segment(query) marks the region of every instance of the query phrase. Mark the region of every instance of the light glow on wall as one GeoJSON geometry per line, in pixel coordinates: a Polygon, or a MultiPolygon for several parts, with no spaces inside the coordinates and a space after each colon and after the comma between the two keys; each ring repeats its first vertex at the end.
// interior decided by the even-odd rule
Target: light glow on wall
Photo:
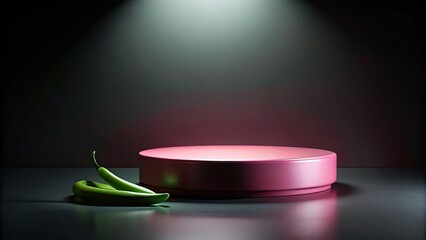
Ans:
{"type": "Polygon", "coordinates": [[[336,35],[324,19],[309,7],[295,1],[259,0],[177,0],[173,1],[161,0],[150,0],[146,1],[130,1],[125,3],[89,37],[89,43],[83,52],[84,58],[95,58],[97,68],[92,69],[104,82],[101,87],[110,89],[114,86],[121,88],[115,82],[140,89],[144,87],[167,89],[232,89],[236,87],[255,87],[279,81],[295,82],[308,80],[314,76],[318,78],[325,78],[323,73],[338,63],[341,52],[338,48],[336,35]]]}

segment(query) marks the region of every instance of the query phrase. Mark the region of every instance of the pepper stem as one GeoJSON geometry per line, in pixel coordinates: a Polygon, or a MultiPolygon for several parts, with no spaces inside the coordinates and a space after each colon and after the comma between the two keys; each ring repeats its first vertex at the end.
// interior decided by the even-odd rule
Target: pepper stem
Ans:
{"type": "Polygon", "coordinates": [[[93,151],[91,155],[93,161],[97,169],[99,169],[101,166],[97,163],[96,158],[95,154],[96,156],[96,151],[93,151]]]}

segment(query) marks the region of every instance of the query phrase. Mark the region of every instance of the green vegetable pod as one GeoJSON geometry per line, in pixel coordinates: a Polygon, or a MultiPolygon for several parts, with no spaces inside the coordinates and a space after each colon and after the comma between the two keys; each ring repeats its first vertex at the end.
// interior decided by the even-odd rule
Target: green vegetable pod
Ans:
{"type": "Polygon", "coordinates": [[[99,176],[108,183],[114,188],[118,190],[129,191],[143,193],[147,193],[154,194],[155,192],[151,190],[125,180],[117,176],[104,167],[102,167],[97,163],[95,153],[96,155],[96,151],[92,151],[92,159],[96,166],[99,176]]]}
{"type": "Polygon", "coordinates": [[[76,196],[84,201],[94,202],[101,204],[118,204],[141,205],[149,205],[158,203],[166,201],[169,197],[169,193],[145,193],[117,190],[109,185],[87,180],[81,180],[74,183],[73,187],[73,191],[76,196]]]}

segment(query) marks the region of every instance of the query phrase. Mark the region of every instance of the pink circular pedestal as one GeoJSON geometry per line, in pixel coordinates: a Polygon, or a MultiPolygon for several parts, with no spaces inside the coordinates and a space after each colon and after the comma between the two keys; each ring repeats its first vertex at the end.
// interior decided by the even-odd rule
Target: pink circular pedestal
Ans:
{"type": "Polygon", "coordinates": [[[283,196],[305,194],[323,191],[329,189],[336,180],[336,154],[330,151],[318,149],[274,146],[228,145],[217,145],[213,146],[187,146],[150,149],[139,152],[140,180],[141,185],[148,187],[157,192],[169,192],[172,196],[185,197],[258,197],[283,196]]]}

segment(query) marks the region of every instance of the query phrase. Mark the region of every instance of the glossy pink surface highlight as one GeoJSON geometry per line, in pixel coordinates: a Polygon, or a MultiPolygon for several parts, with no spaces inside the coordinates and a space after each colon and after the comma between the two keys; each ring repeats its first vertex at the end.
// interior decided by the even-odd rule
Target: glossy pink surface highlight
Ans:
{"type": "Polygon", "coordinates": [[[336,181],[336,154],[327,150],[307,148],[272,146],[224,145],[215,146],[190,146],[162,148],[145,150],[140,152],[140,178],[141,184],[149,187],[156,191],[166,191],[178,196],[234,197],[258,197],[296,195],[323,191],[330,188],[331,184],[336,181]]]}
{"type": "Polygon", "coordinates": [[[317,149],[292,147],[270,146],[225,145],[215,145],[211,146],[188,146],[174,147],[160,148],[141,151],[139,154],[148,157],[167,159],[184,160],[202,160],[225,161],[256,161],[279,160],[283,160],[312,159],[335,155],[335,154],[329,151],[317,149]]]}

